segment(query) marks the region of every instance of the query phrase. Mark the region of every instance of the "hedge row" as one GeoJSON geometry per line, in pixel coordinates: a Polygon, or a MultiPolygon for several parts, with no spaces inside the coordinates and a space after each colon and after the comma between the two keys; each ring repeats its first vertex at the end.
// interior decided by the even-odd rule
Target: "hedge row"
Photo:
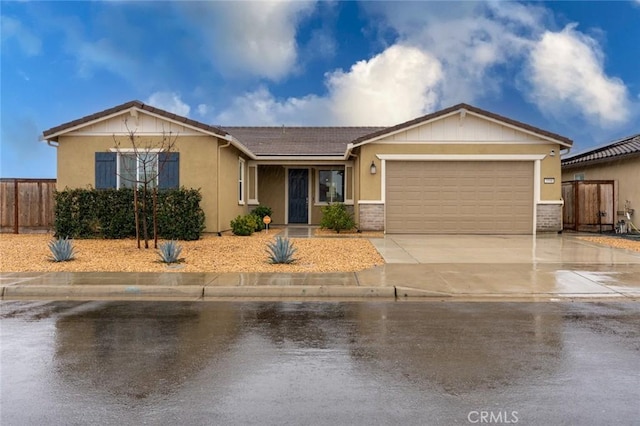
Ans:
{"type": "MultiPolygon", "coordinates": [[[[102,238],[113,239],[135,237],[134,192],[130,187],[121,189],[68,189],[55,193],[55,218],[54,225],[55,235],[59,237],[82,238],[102,238]]],[[[199,190],[182,188],[159,191],[157,215],[159,237],[166,239],[193,240],[199,239],[204,228],[204,213],[200,207],[201,195],[199,190]]],[[[145,212],[141,210],[142,191],[138,191],[140,220],[146,217],[150,237],[153,233],[152,194],[148,193],[145,212]]]]}

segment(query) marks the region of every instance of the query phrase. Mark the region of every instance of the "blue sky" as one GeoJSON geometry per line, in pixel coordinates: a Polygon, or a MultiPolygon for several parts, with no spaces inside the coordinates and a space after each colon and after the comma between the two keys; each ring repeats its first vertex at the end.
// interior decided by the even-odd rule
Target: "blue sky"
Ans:
{"type": "Polygon", "coordinates": [[[462,101],[574,139],[574,152],[640,131],[640,0],[597,2],[313,2],[144,2],[140,1],[86,2],[1,2],[1,102],[0,177],[56,177],[55,150],[38,140],[43,130],[134,99],[213,125],[393,125],[462,101]]]}

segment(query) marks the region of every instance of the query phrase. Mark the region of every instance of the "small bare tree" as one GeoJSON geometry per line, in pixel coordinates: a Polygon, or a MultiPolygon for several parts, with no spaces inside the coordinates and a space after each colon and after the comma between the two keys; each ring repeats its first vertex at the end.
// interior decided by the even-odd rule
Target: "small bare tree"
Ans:
{"type": "Polygon", "coordinates": [[[149,249],[148,208],[147,202],[149,191],[152,195],[152,207],[154,248],[157,248],[158,233],[157,224],[157,202],[159,177],[166,163],[161,158],[160,153],[168,153],[176,150],[178,135],[163,130],[159,139],[151,137],[143,138],[137,135],[135,130],[129,128],[127,121],[124,122],[127,132],[126,139],[122,140],[113,135],[114,145],[118,154],[119,168],[117,173],[122,183],[133,188],[134,198],[134,212],[137,247],[140,248],[140,224],[142,224],[142,233],[145,248],[149,249]],[[139,217],[142,210],[142,218],[139,217]],[[138,191],[142,192],[140,197],[138,191]]]}

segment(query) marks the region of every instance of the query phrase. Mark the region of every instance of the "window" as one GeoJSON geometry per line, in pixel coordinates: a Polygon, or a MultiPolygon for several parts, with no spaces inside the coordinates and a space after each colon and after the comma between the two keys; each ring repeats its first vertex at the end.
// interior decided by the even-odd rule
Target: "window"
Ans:
{"type": "Polygon", "coordinates": [[[150,187],[156,187],[158,183],[158,153],[154,152],[139,152],[136,154],[132,152],[130,153],[119,153],[118,158],[118,188],[133,188],[137,182],[140,186],[146,181],[150,187]]]}
{"type": "Polygon", "coordinates": [[[151,187],[157,187],[161,189],[178,188],[180,181],[180,154],[176,152],[162,152],[158,150],[151,150],[144,154],[136,156],[133,150],[125,150],[118,152],[115,148],[108,152],[95,152],[95,185],[96,189],[119,188],[132,188],[136,182],[143,182],[147,175],[151,187]]]}
{"type": "Polygon", "coordinates": [[[582,181],[585,180],[585,176],[584,173],[578,173],[574,174],[574,180],[578,181],[582,181]]]}
{"type": "Polygon", "coordinates": [[[238,170],[238,204],[245,204],[244,192],[245,170],[245,160],[239,157],[238,170]]]}
{"type": "Polygon", "coordinates": [[[344,177],[345,173],[343,168],[339,169],[328,169],[318,170],[318,188],[317,201],[321,203],[344,202],[344,177]]]}

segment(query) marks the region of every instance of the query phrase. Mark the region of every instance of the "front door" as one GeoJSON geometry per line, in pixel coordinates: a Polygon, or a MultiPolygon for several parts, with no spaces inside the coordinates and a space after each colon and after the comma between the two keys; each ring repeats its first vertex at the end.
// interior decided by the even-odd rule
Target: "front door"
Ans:
{"type": "Polygon", "coordinates": [[[308,223],[308,169],[289,169],[288,184],[288,223],[308,223]]]}

